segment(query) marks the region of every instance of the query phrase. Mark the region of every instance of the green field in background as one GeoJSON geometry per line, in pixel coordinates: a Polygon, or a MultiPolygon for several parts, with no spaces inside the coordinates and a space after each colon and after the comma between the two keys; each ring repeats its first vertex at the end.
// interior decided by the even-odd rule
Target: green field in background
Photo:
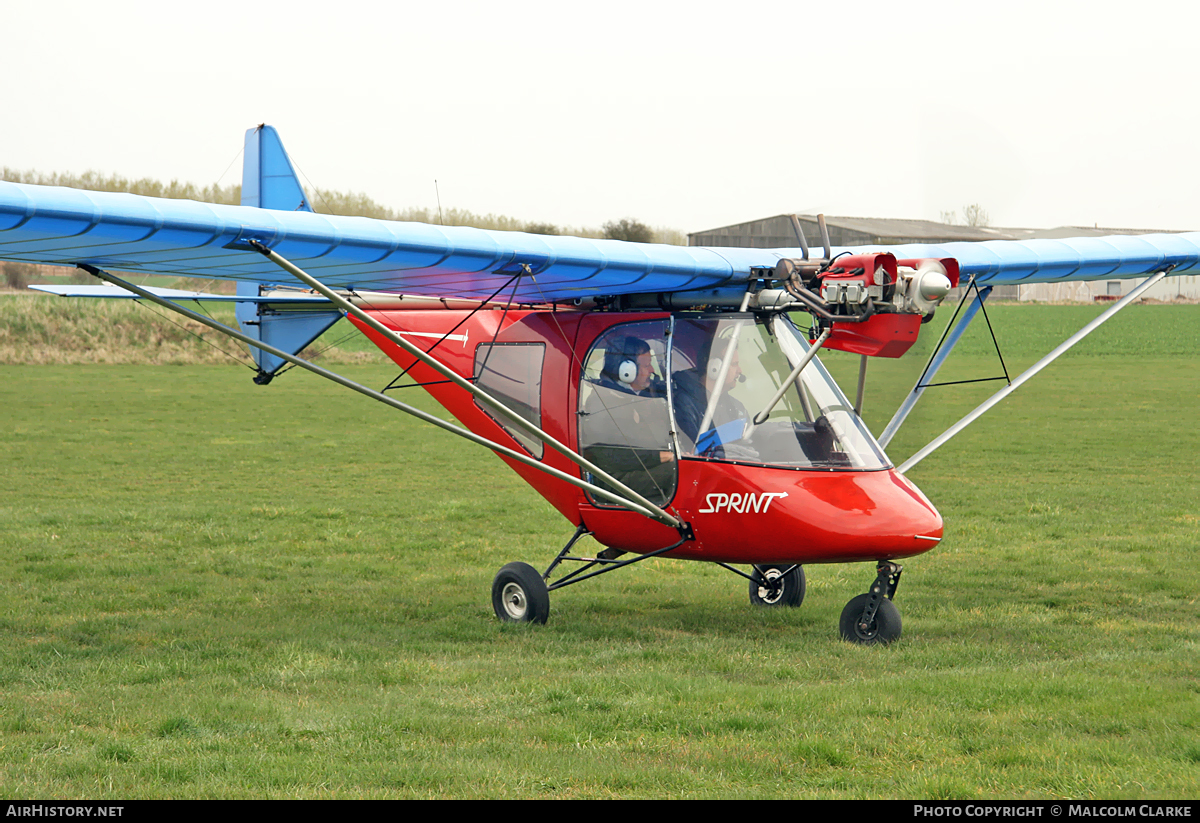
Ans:
{"type": "MultiPolygon", "coordinates": [[[[910,475],[946,518],[946,540],[934,551],[908,561],[896,600],[904,616],[904,637],[887,649],[852,646],[837,638],[837,615],[874,577],[870,565],[808,567],[809,597],[796,611],[751,609],[744,580],[712,566],[659,559],[554,594],[546,627],[500,625],[491,613],[490,583],[499,566],[518,559],[543,568],[573,529],[493,455],[299,371],[257,388],[244,370],[210,365],[7,365],[0,368],[0,458],[6,493],[0,501],[0,694],[0,796],[8,798],[265,797],[647,797],[1194,798],[1200,795],[1200,567],[1196,564],[1200,507],[1197,346],[1200,306],[1134,306],[915,469],[910,475]]],[[[1013,376],[1097,313],[1092,307],[995,307],[992,316],[1013,376]]],[[[1003,384],[932,389],[888,452],[899,462],[1003,384]]],[[[877,433],[924,365],[919,353],[892,363],[871,361],[865,417],[877,433]]],[[[998,373],[986,328],[976,326],[940,379],[965,379],[998,373]]],[[[347,374],[380,387],[395,373],[384,365],[347,365],[347,374]]],[[[858,359],[832,353],[829,366],[852,392],[858,359]]],[[[413,389],[403,399],[437,409],[413,389]]]]}

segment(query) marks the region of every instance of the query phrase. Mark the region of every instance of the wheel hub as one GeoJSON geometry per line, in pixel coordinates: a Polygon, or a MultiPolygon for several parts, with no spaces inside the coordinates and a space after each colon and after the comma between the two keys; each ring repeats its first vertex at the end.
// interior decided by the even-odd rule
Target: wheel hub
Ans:
{"type": "Polygon", "coordinates": [[[766,581],[758,586],[758,597],[766,604],[773,605],[779,602],[783,595],[782,572],[778,569],[772,568],[759,575],[766,581]]]}
{"type": "Polygon", "coordinates": [[[524,590],[519,585],[510,582],[504,586],[502,593],[502,599],[505,609],[509,616],[518,621],[522,620],[528,608],[528,604],[524,590]]]}
{"type": "Polygon", "coordinates": [[[878,632],[875,619],[869,623],[861,622],[856,623],[857,635],[861,640],[868,641],[874,639],[878,632]]]}

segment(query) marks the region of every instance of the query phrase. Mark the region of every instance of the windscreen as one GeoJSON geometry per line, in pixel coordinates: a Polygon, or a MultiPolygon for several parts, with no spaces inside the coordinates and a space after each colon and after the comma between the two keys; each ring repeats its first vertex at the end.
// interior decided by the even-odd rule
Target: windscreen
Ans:
{"type": "Polygon", "coordinates": [[[747,462],[799,468],[844,469],[880,469],[888,467],[887,459],[830,375],[814,357],[797,373],[810,345],[784,315],[767,318],[693,319],[676,318],[671,339],[671,401],[681,456],[747,462]]]}

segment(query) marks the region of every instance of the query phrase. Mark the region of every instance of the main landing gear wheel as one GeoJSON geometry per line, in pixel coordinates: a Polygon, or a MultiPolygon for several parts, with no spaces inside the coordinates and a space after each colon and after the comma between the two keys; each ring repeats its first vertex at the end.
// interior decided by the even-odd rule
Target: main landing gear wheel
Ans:
{"type": "Polygon", "coordinates": [[[806,577],[802,566],[796,566],[789,571],[787,566],[756,566],[755,579],[749,582],[749,596],[751,604],[758,606],[780,606],[797,607],[801,605],[804,599],[806,590],[806,577]]]}
{"type": "Polygon", "coordinates": [[[883,598],[879,600],[874,618],[864,626],[862,620],[866,606],[871,594],[862,594],[850,600],[842,612],[839,625],[841,637],[846,641],[867,645],[891,643],[901,636],[901,618],[899,610],[890,599],[883,598]]]}
{"type": "Polygon", "coordinates": [[[540,574],[531,566],[525,563],[515,562],[503,567],[495,577],[492,588],[492,604],[497,617],[503,622],[529,622],[545,624],[549,615],[550,605],[547,585],[540,574]]]}

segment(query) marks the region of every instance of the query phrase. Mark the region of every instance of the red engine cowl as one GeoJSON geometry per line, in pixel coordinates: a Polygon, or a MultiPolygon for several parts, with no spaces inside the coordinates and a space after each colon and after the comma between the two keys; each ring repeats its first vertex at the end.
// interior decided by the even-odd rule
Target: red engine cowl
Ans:
{"type": "Polygon", "coordinates": [[[898,278],[896,257],[889,253],[872,253],[856,255],[845,255],[837,258],[836,263],[820,275],[817,290],[822,299],[828,304],[847,308],[867,306],[868,295],[877,302],[886,299],[886,295],[893,291],[898,278]]]}
{"type": "Polygon", "coordinates": [[[931,316],[943,297],[959,281],[959,267],[955,259],[907,259],[897,261],[890,253],[839,256],[836,266],[821,275],[819,288],[822,297],[831,308],[845,314],[865,313],[872,303],[877,312],[864,321],[846,322],[832,321],[832,331],[824,347],[863,355],[896,358],[901,356],[916,342],[923,319],[931,316]]]}
{"type": "Polygon", "coordinates": [[[833,329],[823,347],[864,355],[895,358],[902,356],[917,340],[923,317],[918,314],[875,314],[862,323],[833,323],[833,329]]]}

